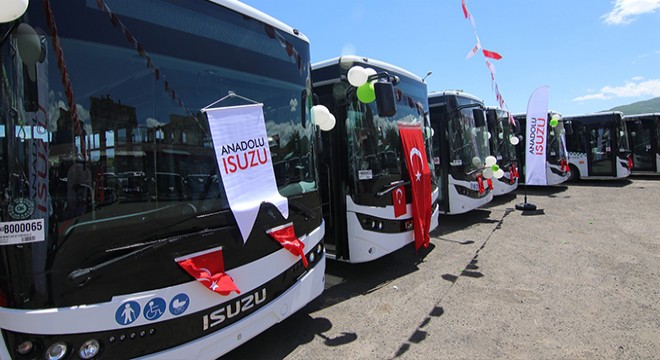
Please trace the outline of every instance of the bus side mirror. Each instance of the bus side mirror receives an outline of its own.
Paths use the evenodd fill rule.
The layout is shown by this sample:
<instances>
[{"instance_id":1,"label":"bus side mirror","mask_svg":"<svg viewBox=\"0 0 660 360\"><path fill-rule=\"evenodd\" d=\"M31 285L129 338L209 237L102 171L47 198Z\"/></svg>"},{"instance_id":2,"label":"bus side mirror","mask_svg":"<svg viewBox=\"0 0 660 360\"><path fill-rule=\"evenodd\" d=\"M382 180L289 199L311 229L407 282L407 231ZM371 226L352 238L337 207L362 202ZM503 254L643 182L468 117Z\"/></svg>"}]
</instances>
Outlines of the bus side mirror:
<instances>
[{"instance_id":1,"label":"bus side mirror","mask_svg":"<svg viewBox=\"0 0 660 360\"><path fill-rule=\"evenodd\" d=\"M573 133L572 123L569 121L568 121L564 123L564 127L565 129L566 135L572 135Z\"/></svg>"},{"instance_id":2,"label":"bus side mirror","mask_svg":"<svg viewBox=\"0 0 660 360\"><path fill-rule=\"evenodd\" d=\"M474 110L473 108L473 115L475 122L475 127L481 127L485 126L486 122L483 110L479 108L475 108Z\"/></svg>"},{"instance_id":3,"label":"bus side mirror","mask_svg":"<svg viewBox=\"0 0 660 360\"><path fill-rule=\"evenodd\" d=\"M381 117L390 117L396 115L396 108L394 90L394 85L390 82L374 82L374 90L376 98L377 107L378 115Z\"/></svg>"}]
</instances>

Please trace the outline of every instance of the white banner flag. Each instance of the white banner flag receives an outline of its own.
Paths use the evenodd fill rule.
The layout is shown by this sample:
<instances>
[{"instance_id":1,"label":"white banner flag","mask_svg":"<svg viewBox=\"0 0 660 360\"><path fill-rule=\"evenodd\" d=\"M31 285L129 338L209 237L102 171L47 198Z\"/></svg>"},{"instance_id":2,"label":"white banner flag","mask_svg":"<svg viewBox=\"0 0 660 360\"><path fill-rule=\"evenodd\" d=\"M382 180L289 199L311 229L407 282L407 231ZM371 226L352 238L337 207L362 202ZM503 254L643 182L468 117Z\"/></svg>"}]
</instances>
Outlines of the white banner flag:
<instances>
[{"instance_id":1,"label":"white banner flag","mask_svg":"<svg viewBox=\"0 0 660 360\"><path fill-rule=\"evenodd\" d=\"M528 104L526 116L526 137L527 141L525 155L525 183L529 185L547 185L546 166L546 156L547 152L546 145L547 141L548 107L548 100L549 86L541 86L534 91L530 97Z\"/></svg>"},{"instance_id":2,"label":"white banner flag","mask_svg":"<svg viewBox=\"0 0 660 360\"><path fill-rule=\"evenodd\" d=\"M245 242L250 234L262 202L268 202L274 204L280 211L284 218L288 218L288 199L279 194L276 183L263 112L263 104L206 109L217 161L229 204Z\"/></svg>"}]
</instances>

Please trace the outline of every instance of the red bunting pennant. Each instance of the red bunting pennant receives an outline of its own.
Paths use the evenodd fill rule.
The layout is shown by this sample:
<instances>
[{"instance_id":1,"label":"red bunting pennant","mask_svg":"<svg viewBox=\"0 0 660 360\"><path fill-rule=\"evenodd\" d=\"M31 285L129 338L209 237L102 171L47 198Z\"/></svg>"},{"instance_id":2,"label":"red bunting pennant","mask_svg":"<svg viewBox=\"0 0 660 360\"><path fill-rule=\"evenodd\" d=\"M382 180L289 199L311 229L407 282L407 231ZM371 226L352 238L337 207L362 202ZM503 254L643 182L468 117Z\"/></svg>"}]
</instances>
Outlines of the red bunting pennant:
<instances>
[{"instance_id":1,"label":"red bunting pennant","mask_svg":"<svg viewBox=\"0 0 660 360\"><path fill-rule=\"evenodd\" d=\"M224 263L222 247L217 247L200 252L177 258L175 260L185 271L196 279L210 290L224 296L228 295L233 291L240 295L240 291L229 275L224 272Z\"/></svg>"},{"instance_id":2,"label":"red bunting pennant","mask_svg":"<svg viewBox=\"0 0 660 360\"><path fill-rule=\"evenodd\" d=\"M470 14L468 10L466 5L465 0L462 0L462 8L464 15L464 16L466 19L470 17Z\"/></svg>"},{"instance_id":3,"label":"red bunting pennant","mask_svg":"<svg viewBox=\"0 0 660 360\"><path fill-rule=\"evenodd\" d=\"M485 57L495 59L493 60L498 60L502 58L502 56L498 53L496 52L483 49L482 51Z\"/></svg>"},{"instance_id":4,"label":"red bunting pennant","mask_svg":"<svg viewBox=\"0 0 660 360\"><path fill-rule=\"evenodd\" d=\"M300 256L304 266L306 269L308 266L308 261L305 255L304 248L304 243L298 239L296 235L294 230L293 223L287 223L289 224L282 225L269 230L266 233L281 244L282 246L292 254L296 256Z\"/></svg>"}]
</instances>

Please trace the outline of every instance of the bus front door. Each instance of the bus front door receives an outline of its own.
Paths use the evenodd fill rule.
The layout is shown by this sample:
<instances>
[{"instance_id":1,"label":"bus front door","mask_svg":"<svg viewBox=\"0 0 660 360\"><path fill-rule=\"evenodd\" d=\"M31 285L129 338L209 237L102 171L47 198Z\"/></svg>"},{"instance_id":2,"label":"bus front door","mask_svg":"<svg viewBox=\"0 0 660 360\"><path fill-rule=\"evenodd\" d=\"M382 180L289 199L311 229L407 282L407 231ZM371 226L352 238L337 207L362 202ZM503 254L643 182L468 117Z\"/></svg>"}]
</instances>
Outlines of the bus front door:
<instances>
[{"instance_id":1,"label":"bus front door","mask_svg":"<svg viewBox=\"0 0 660 360\"><path fill-rule=\"evenodd\" d=\"M655 172L657 171L656 158L656 154L658 151L658 140L656 132L657 124L654 122L640 121L636 121L631 134L631 144L633 155L634 171L650 171Z\"/></svg>"},{"instance_id":2,"label":"bus front door","mask_svg":"<svg viewBox=\"0 0 660 360\"><path fill-rule=\"evenodd\" d=\"M590 147L589 176L611 176L615 175L615 165L616 157L613 152L612 143L611 131L609 128L599 127L589 128L590 140Z\"/></svg>"}]
</instances>

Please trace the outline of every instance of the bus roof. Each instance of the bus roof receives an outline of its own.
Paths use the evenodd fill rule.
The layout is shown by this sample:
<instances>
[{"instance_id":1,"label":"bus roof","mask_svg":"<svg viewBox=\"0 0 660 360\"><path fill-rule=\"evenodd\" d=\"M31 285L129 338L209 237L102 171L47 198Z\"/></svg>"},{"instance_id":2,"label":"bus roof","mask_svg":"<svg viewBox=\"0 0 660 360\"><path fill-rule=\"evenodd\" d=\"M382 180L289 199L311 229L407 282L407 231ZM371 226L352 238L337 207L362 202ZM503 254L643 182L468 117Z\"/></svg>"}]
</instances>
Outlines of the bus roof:
<instances>
[{"instance_id":1,"label":"bus roof","mask_svg":"<svg viewBox=\"0 0 660 360\"><path fill-rule=\"evenodd\" d=\"M236 0L207 0L209 1L226 7L239 13L244 14L271 26L295 36L308 43L309 43L309 39L304 34L288 25L248 5Z\"/></svg>"},{"instance_id":2,"label":"bus roof","mask_svg":"<svg viewBox=\"0 0 660 360\"><path fill-rule=\"evenodd\" d=\"M553 110L548 110L548 114L553 115L559 115L560 119L558 120L562 120L565 116L558 112ZM517 118L526 117L526 113L524 112L522 113L517 113L511 115L515 118Z\"/></svg>"},{"instance_id":3,"label":"bus roof","mask_svg":"<svg viewBox=\"0 0 660 360\"><path fill-rule=\"evenodd\" d=\"M483 103L482 99L476 96L461 90L446 90L442 91L433 91L428 94L429 98L433 97L448 96L459 96L467 98L478 101L478 102Z\"/></svg>"},{"instance_id":4,"label":"bus roof","mask_svg":"<svg viewBox=\"0 0 660 360\"><path fill-rule=\"evenodd\" d=\"M598 117L615 115L619 114L622 118L624 114L620 111L607 111L605 112L601 112L585 114L581 114L564 116L564 118L570 118L572 119L577 118Z\"/></svg>"},{"instance_id":5,"label":"bus roof","mask_svg":"<svg viewBox=\"0 0 660 360\"><path fill-rule=\"evenodd\" d=\"M625 115L624 118L627 119L641 118L654 117L660 117L660 112L657 112L653 113L647 113L637 114Z\"/></svg>"},{"instance_id":6,"label":"bus roof","mask_svg":"<svg viewBox=\"0 0 660 360\"><path fill-rule=\"evenodd\" d=\"M365 65L371 65L376 66L385 70L389 70L418 82L423 82L423 80L417 75L407 70L391 64L377 60L365 57L354 55L343 55L343 56L332 58L312 64L312 70L338 65L341 63L357 63Z\"/></svg>"}]
</instances>

